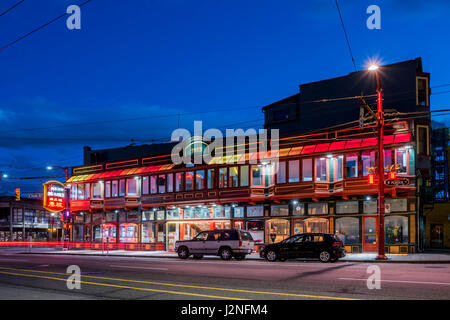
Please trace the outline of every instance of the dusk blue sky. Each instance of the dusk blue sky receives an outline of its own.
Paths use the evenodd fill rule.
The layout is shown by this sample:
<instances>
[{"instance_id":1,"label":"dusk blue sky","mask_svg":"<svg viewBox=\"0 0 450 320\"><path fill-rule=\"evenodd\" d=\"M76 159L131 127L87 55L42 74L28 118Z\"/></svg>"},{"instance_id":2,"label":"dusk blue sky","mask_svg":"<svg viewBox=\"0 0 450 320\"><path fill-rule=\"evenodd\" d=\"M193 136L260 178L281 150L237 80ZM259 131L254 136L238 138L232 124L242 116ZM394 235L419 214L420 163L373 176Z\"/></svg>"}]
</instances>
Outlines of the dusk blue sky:
<instances>
[{"instance_id":1,"label":"dusk blue sky","mask_svg":"<svg viewBox=\"0 0 450 320\"><path fill-rule=\"evenodd\" d=\"M11 178L63 174L61 170L45 171L47 165L82 165L82 146L88 145L95 149L128 145L132 139L139 144L166 137L177 127L177 113L199 113L180 116L180 127L191 128L194 120L204 120L204 128L221 127L261 127L263 116L260 107L298 92L299 84L345 75L354 71L334 0L257 0L197 1L189 0L149 0L117 1L93 0L82 8L81 30L67 30L65 17L0 52L1 85L0 112L0 170ZM385 65L422 56L424 71L431 73L431 87L450 83L450 65L449 61L450 1L394 0L387 1L339 0L340 6L358 69L363 69L369 58L378 57ZM83 2L72 0L27 0L0 18L0 47L66 11L67 6ZM21 187L23 192L41 192L43 179L29 181L5 180L0 182L0 193L13 194L13 188ZM366 8L373 3L381 7L381 30L369 30L366 26ZM432 95L432 109L449 108L450 92ZM2 0L0 4L1 13L19 0ZM436 92L450 91L450 85L432 90ZM146 119L115 122L113 120L140 118ZM86 124L86 122L109 121L101 124ZM225 109L230 111L202 113L208 111ZM435 120L450 122L447 116Z\"/></svg>"}]
</instances>

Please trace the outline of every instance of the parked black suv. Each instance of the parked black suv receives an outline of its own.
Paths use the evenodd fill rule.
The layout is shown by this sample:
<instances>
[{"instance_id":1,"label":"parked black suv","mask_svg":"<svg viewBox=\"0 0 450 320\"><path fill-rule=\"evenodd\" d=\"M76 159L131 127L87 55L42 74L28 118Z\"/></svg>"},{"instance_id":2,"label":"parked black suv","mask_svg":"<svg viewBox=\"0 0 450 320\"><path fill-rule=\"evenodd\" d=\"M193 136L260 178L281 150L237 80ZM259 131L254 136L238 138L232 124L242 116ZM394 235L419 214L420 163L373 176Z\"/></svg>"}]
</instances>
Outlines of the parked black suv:
<instances>
[{"instance_id":1,"label":"parked black suv","mask_svg":"<svg viewBox=\"0 0 450 320\"><path fill-rule=\"evenodd\" d=\"M264 246L260 250L260 256L272 262L277 260L284 261L287 259L304 258L317 258L322 262L335 262L340 258L345 256L346 254L342 241L335 234L317 233L306 233L302 234L297 234L280 242Z\"/></svg>"}]
</instances>

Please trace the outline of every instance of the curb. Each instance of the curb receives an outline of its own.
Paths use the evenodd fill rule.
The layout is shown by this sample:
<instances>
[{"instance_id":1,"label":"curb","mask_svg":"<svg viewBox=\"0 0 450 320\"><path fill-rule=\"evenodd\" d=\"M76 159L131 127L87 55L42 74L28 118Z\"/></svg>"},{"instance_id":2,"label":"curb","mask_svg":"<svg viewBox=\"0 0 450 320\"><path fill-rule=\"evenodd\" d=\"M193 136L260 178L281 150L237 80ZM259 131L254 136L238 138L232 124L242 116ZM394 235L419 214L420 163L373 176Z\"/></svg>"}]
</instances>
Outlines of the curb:
<instances>
[{"instance_id":1,"label":"curb","mask_svg":"<svg viewBox=\"0 0 450 320\"><path fill-rule=\"evenodd\" d=\"M172 256L152 256L130 255L108 254L93 254L71 253L63 253L41 252L20 252L17 254L40 254L47 255L82 256L110 257L118 257L141 258L160 258L179 259L176 255ZM378 261L372 260L355 260L340 260L337 262L349 262L372 263L395 263L418 264L450 264L450 260L396 260L382 260ZM258 258L256 259L245 259L248 260L266 262L263 258ZM204 257L205 260L219 260L218 258L212 257ZM313 261L311 260L301 260L304 261Z\"/></svg>"}]
</instances>

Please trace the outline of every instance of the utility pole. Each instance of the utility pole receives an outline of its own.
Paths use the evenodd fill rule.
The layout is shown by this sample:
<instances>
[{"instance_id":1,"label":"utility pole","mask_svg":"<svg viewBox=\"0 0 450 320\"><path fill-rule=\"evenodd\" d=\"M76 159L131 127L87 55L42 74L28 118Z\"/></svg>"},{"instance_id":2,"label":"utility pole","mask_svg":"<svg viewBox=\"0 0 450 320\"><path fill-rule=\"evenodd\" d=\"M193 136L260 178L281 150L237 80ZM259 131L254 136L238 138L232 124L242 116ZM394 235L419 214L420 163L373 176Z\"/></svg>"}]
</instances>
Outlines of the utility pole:
<instances>
[{"instance_id":1,"label":"utility pole","mask_svg":"<svg viewBox=\"0 0 450 320\"><path fill-rule=\"evenodd\" d=\"M384 216L385 212L384 201L384 151L383 153L384 119L383 105L382 103L383 99L381 78L378 71L378 66L373 65L368 69L375 72L376 79L377 85L377 117L378 139L378 212L377 221L378 219L377 238L378 254L375 260L387 260L385 253L384 224Z\"/></svg>"}]
</instances>

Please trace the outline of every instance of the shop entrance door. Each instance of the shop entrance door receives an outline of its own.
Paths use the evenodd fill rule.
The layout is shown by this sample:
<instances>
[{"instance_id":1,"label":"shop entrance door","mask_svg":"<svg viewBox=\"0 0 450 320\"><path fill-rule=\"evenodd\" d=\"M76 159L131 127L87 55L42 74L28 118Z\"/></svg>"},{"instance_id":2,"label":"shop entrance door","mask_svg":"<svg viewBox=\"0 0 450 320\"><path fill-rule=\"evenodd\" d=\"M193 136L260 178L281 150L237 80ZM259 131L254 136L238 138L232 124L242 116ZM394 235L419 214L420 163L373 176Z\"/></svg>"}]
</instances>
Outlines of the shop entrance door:
<instances>
[{"instance_id":1,"label":"shop entrance door","mask_svg":"<svg viewBox=\"0 0 450 320\"><path fill-rule=\"evenodd\" d=\"M366 252L376 252L377 250L377 244L376 242L377 238L376 229L377 231L376 225L376 221L377 221L376 217L363 217L363 251Z\"/></svg>"},{"instance_id":2,"label":"shop entrance door","mask_svg":"<svg viewBox=\"0 0 450 320\"><path fill-rule=\"evenodd\" d=\"M442 224L433 224L435 225L431 225L431 230L430 235L431 233L430 242L430 246L434 248L442 248L443 246L443 237L444 229Z\"/></svg>"}]
</instances>

